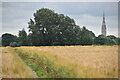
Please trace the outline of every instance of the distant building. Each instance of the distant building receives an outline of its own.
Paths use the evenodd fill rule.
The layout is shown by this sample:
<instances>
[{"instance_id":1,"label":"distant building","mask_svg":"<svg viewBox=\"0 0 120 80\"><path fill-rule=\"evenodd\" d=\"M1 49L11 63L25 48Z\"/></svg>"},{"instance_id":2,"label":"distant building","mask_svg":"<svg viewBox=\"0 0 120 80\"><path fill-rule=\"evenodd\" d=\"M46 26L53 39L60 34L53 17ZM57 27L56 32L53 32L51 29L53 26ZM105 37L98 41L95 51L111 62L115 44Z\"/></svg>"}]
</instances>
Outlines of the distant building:
<instances>
[{"instance_id":1,"label":"distant building","mask_svg":"<svg viewBox=\"0 0 120 80\"><path fill-rule=\"evenodd\" d=\"M106 36L106 29L105 16L103 11L103 17L102 26L102 30L101 31L102 35Z\"/></svg>"}]
</instances>

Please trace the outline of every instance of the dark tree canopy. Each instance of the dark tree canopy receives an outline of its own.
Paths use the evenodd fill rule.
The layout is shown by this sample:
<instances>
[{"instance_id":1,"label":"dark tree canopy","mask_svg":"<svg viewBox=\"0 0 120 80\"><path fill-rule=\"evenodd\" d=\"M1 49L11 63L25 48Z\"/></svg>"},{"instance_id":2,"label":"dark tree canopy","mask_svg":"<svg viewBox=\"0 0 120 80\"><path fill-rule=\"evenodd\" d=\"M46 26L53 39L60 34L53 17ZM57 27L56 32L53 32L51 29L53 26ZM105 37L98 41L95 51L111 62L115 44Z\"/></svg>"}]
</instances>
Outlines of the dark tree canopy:
<instances>
[{"instance_id":1,"label":"dark tree canopy","mask_svg":"<svg viewBox=\"0 0 120 80\"><path fill-rule=\"evenodd\" d=\"M80 33L81 33L80 36L81 34L80 44L83 45L92 45L94 41L95 35L91 30L90 32L87 28L86 30L86 27L83 27Z\"/></svg>"},{"instance_id":2,"label":"dark tree canopy","mask_svg":"<svg viewBox=\"0 0 120 80\"><path fill-rule=\"evenodd\" d=\"M25 30L23 29L20 31L19 31L18 37L19 35L18 40L19 38L19 44L22 46L27 46L28 45L27 34Z\"/></svg>"},{"instance_id":3,"label":"dark tree canopy","mask_svg":"<svg viewBox=\"0 0 120 80\"><path fill-rule=\"evenodd\" d=\"M2 38L0 36L0 46L2 46Z\"/></svg>"},{"instance_id":4,"label":"dark tree canopy","mask_svg":"<svg viewBox=\"0 0 120 80\"><path fill-rule=\"evenodd\" d=\"M41 45L69 45L78 44L79 40L78 37L80 36L78 36L80 33L80 27L77 25L76 25L74 20L67 16L65 16L62 14L58 14L53 11L46 8L42 8L42 9L36 11L36 13L34 13L34 20L30 19L29 26L30 36L32 44L37 46L38 44L38 46Z\"/></svg>"},{"instance_id":5,"label":"dark tree canopy","mask_svg":"<svg viewBox=\"0 0 120 80\"><path fill-rule=\"evenodd\" d=\"M9 46L11 42L17 42L17 37L11 34L7 33L6 33L2 35L2 46Z\"/></svg>"},{"instance_id":6,"label":"dark tree canopy","mask_svg":"<svg viewBox=\"0 0 120 80\"><path fill-rule=\"evenodd\" d=\"M101 45L113 45L117 44L115 40L110 38L110 37L105 36L103 35L99 35L99 36L95 38L94 42L96 43L94 44Z\"/></svg>"}]
</instances>

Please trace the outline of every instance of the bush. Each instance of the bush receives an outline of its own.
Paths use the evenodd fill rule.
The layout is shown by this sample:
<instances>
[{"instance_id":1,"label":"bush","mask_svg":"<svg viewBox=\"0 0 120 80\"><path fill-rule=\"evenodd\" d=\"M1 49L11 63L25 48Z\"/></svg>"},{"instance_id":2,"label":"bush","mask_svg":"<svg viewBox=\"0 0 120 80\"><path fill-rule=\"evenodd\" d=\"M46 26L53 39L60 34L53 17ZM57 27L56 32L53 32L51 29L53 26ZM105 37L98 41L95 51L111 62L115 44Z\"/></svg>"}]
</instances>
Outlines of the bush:
<instances>
[{"instance_id":1,"label":"bush","mask_svg":"<svg viewBox=\"0 0 120 80\"><path fill-rule=\"evenodd\" d=\"M116 40L109 37L102 35L100 35L94 39L94 44L99 45L116 45L118 43L115 41Z\"/></svg>"},{"instance_id":2,"label":"bush","mask_svg":"<svg viewBox=\"0 0 120 80\"><path fill-rule=\"evenodd\" d=\"M19 44L15 42L11 42L10 45L12 47L20 47L20 45Z\"/></svg>"}]
</instances>

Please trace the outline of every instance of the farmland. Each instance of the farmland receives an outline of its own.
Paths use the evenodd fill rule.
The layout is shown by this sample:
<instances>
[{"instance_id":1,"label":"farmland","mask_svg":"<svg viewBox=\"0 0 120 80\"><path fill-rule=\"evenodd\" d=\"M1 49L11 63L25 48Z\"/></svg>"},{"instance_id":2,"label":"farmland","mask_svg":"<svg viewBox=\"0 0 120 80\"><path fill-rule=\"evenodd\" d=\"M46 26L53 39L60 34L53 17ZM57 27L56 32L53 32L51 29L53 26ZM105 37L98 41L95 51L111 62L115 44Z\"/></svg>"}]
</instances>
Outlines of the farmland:
<instances>
[{"instance_id":1,"label":"farmland","mask_svg":"<svg viewBox=\"0 0 120 80\"><path fill-rule=\"evenodd\" d=\"M10 47L5 47L7 48L2 48L2 55L1 53L2 57L2 60L1 58L2 62L2 67L1 65L2 69L2 76L1 74L2 78L33 78L37 77L33 71L23 63L23 62L19 57Z\"/></svg>"},{"instance_id":2,"label":"farmland","mask_svg":"<svg viewBox=\"0 0 120 80\"><path fill-rule=\"evenodd\" d=\"M2 48L0 48L0 78L2 78Z\"/></svg>"},{"instance_id":3,"label":"farmland","mask_svg":"<svg viewBox=\"0 0 120 80\"><path fill-rule=\"evenodd\" d=\"M70 78L68 77L75 78L117 78L118 76L118 46L44 46L36 47L32 46L34 47L18 47L12 48L8 47L7 49L5 48L4 47L3 53L3 65L5 65L2 69L3 71L3 73L9 73L10 70L6 71L8 72L5 71L6 65L10 65L15 67L14 68L18 67L17 65L20 64L21 64L21 66L26 64L29 67L34 71L35 71L38 77L43 78L47 78L45 77L51 78L55 77L58 78L65 77ZM6 59L10 59L8 58L4 58L5 57L10 57L10 56L14 57L11 59L15 58L18 64L16 65L11 65L13 63L11 63ZM4 63L8 62L8 64L4 64ZM21 68L18 68L18 72ZM9 68L7 69L12 69L13 68ZM9 74L4 74L6 75L8 75ZM13 75L9 75L12 76L13 78ZM31 72L30 76L32 74ZM12 53L7 53L10 52ZM28 71L30 70L25 70ZM27 69L26 67L25 69ZM28 76L27 74L26 76ZM13 55L15 56L12 56Z\"/></svg>"}]
</instances>

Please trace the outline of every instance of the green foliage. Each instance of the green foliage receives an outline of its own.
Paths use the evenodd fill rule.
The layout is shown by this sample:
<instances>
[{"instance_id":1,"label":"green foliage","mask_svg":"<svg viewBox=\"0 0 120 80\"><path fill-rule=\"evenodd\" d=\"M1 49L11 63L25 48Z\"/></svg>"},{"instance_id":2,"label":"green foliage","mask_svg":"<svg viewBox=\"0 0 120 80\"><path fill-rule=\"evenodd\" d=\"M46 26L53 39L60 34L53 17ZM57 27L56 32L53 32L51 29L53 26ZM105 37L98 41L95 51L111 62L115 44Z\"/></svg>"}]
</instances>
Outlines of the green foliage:
<instances>
[{"instance_id":1,"label":"green foliage","mask_svg":"<svg viewBox=\"0 0 120 80\"><path fill-rule=\"evenodd\" d=\"M111 39L118 39L113 35L108 35L107 37Z\"/></svg>"},{"instance_id":2,"label":"green foliage","mask_svg":"<svg viewBox=\"0 0 120 80\"><path fill-rule=\"evenodd\" d=\"M118 38L113 35L108 35L110 36L106 36L108 37L114 41L114 43L115 41L117 45L120 45L120 38L118 36Z\"/></svg>"},{"instance_id":3,"label":"green foliage","mask_svg":"<svg viewBox=\"0 0 120 80\"><path fill-rule=\"evenodd\" d=\"M88 30L84 27L83 27L81 32L81 36L80 43L82 45L92 45L94 41L95 35L93 32Z\"/></svg>"},{"instance_id":4,"label":"green foliage","mask_svg":"<svg viewBox=\"0 0 120 80\"><path fill-rule=\"evenodd\" d=\"M117 38L117 44L120 45L120 38Z\"/></svg>"},{"instance_id":5,"label":"green foliage","mask_svg":"<svg viewBox=\"0 0 120 80\"><path fill-rule=\"evenodd\" d=\"M75 24L75 21L69 17L67 16L62 15L64 14L58 14L53 11L46 8L42 8L42 9L37 10L35 14L34 12L34 22L31 18L29 24L29 25L28 29L29 27L29 32L30 32L29 36L31 44L36 46L43 45L80 45L78 44L87 45L91 45L93 42L93 38L95 37L94 33L91 32L93 31L90 31L85 28L82 29L82 32L79 26Z\"/></svg>"},{"instance_id":6,"label":"green foliage","mask_svg":"<svg viewBox=\"0 0 120 80\"><path fill-rule=\"evenodd\" d=\"M2 46L9 46L11 42L18 42L17 39L17 37L11 34L7 33L6 33L2 35Z\"/></svg>"},{"instance_id":7,"label":"green foliage","mask_svg":"<svg viewBox=\"0 0 120 80\"><path fill-rule=\"evenodd\" d=\"M20 31L19 30L19 34L17 35L19 35L18 40L19 38L19 44L22 46L27 46L28 44L28 39L26 31L23 29Z\"/></svg>"},{"instance_id":8,"label":"green foliage","mask_svg":"<svg viewBox=\"0 0 120 80\"><path fill-rule=\"evenodd\" d=\"M0 48L2 45L2 38L0 36Z\"/></svg>"},{"instance_id":9,"label":"green foliage","mask_svg":"<svg viewBox=\"0 0 120 80\"><path fill-rule=\"evenodd\" d=\"M20 47L20 45L19 44L15 42L11 42L10 45L12 47Z\"/></svg>"},{"instance_id":10,"label":"green foliage","mask_svg":"<svg viewBox=\"0 0 120 80\"><path fill-rule=\"evenodd\" d=\"M109 37L102 35L100 35L94 39L94 43L98 45L116 45L117 43L114 38L116 37L111 36L107 36Z\"/></svg>"}]
</instances>

